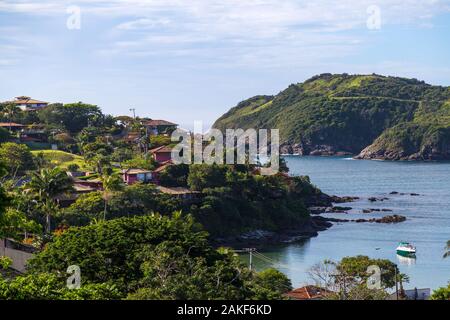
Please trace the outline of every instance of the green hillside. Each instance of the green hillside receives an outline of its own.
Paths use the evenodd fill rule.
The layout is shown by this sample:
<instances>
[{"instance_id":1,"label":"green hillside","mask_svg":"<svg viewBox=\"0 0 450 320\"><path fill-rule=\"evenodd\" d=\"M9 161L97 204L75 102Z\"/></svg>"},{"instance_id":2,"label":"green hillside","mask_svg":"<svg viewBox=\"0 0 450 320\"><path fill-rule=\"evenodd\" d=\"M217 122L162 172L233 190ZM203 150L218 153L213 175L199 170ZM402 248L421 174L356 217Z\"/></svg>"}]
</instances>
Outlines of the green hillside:
<instances>
[{"instance_id":1,"label":"green hillside","mask_svg":"<svg viewBox=\"0 0 450 320\"><path fill-rule=\"evenodd\" d=\"M214 127L222 130L230 128L276 128L280 129L283 153L326 155L345 153L357 154L376 141L369 151L360 156L364 158L388 158L393 159L422 158L429 159L450 157L450 151L448 147L450 120L450 89L446 87L432 86L420 80L376 75L321 74L302 83L290 85L287 89L274 96L257 96L240 103L216 121Z\"/></svg>"}]
</instances>

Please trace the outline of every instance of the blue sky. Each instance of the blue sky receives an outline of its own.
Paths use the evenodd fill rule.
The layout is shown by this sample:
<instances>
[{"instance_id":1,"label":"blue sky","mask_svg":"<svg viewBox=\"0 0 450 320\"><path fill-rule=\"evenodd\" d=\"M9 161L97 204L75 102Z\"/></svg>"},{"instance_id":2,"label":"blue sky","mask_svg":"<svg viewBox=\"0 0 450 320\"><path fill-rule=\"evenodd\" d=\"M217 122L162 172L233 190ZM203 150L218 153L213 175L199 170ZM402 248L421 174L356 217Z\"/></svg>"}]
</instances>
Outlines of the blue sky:
<instances>
[{"instance_id":1,"label":"blue sky","mask_svg":"<svg viewBox=\"0 0 450 320\"><path fill-rule=\"evenodd\" d=\"M311 1L293 0L83 0L74 1L54 0L0 0L0 101L8 100L20 94L51 102L67 102L81 101L99 105L104 111L115 115L130 114L129 108L135 107L138 115L175 121L190 128L195 120L201 120L207 125L242 100L258 94L275 94L293 83L301 82L317 73L374 73L412 77L434 84L450 85L450 0L342 0L338 1L322 0ZM67 20L74 17L66 9L74 5L80 9L80 29L67 29ZM367 21L380 21L380 29L369 28ZM379 12L379 20L373 10L374 6Z\"/></svg>"}]
</instances>

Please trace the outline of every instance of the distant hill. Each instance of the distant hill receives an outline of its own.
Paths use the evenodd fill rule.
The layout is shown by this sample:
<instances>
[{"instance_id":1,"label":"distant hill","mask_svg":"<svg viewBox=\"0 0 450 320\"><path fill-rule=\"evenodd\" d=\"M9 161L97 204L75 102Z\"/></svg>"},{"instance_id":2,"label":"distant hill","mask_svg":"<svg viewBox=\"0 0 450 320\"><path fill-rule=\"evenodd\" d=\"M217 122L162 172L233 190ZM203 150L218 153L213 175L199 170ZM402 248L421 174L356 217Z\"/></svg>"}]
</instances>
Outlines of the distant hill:
<instances>
[{"instance_id":1,"label":"distant hill","mask_svg":"<svg viewBox=\"0 0 450 320\"><path fill-rule=\"evenodd\" d=\"M350 154L367 159L418 160L450 159L450 87L433 86L419 80L375 75L321 74L302 83L290 85L287 89L274 96L257 96L241 102L217 120L214 127L222 130L232 128L276 128L280 129L282 148L282 153L309 155L329 155Z\"/></svg>"}]
</instances>

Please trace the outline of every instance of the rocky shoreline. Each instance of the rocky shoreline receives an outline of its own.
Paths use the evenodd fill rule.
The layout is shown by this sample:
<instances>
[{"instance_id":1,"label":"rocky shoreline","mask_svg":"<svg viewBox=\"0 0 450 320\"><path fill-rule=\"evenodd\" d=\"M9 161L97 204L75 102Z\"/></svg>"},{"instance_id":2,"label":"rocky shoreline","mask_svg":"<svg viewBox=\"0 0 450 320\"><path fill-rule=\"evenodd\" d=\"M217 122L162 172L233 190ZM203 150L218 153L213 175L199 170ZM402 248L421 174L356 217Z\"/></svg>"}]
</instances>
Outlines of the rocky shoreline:
<instances>
[{"instance_id":1,"label":"rocky shoreline","mask_svg":"<svg viewBox=\"0 0 450 320\"><path fill-rule=\"evenodd\" d=\"M391 151L374 148L372 144L360 151L355 150L351 147L339 148L329 145L306 145L301 143L289 144L285 143L280 146L280 154L285 155L316 156L349 156L356 160L370 160L393 161L446 161L450 160L450 150L441 150L430 148L430 150L421 150L420 152L412 153L408 153L403 150Z\"/></svg>"},{"instance_id":2,"label":"rocky shoreline","mask_svg":"<svg viewBox=\"0 0 450 320\"><path fill-rule=\"evenodd\" d=\"M305 201L308 207L311 216L301 225L291 229L287 229L279 232L275 232L264 230L255 230L243 233L239 235L222 238L216 238L211 240L212 244L218 247L223 246L238 248L251 247L257 248L272 245L288 244L311 238L318 236L319 232L324 231L332 227L334 223L368 223L389 224L400 223L406 221L407 217L396 214L392 214L377 218L369 218L348 219L334 218L321 216L321 214L328 213L334 213L347 214L353 207L335 205L344 203L347 204L359 200L359 197L348 196L344 197L330 196L322 193ZM393 210L386 208L369 208L361 210L360 214L381 213L391 213ZM368 197L367 202L385 201L390 199L387 197ZM402 193L394 191L389 195L402 195L419 196L418 194L412 193Z\"/></svg>"},{"instance_id":3,"label":"rocky shoreline","mask_svg":"<svg viewBox=\"0 0 450 320\"><path fill-rule=\"evenodd\" d=\"M222 246L237 248L250 247L256 247L254 248L263 247L269 245L276 245L293 243L318 236L319 232L324 231L331 227L333 223L321 217L311 217L310 219L306 220L304 224L293 229L288 230L284 230L281 232L273 232L265 230L257 230L251 231L235 236L223 238L217 238L212 240L212 244L217 247Z\"/></svg>"},{"instance_id":4,"label":"rocky shoreline","mask_svg":"<svg viewBox=\"0 0 450 320\"><path fill-rule=\"evenodd\" d=\"M351 148L347 149L337 149L333 146L329 145L307 145L300 143L295 144L282 144L280 147L280 154L293 155L299 155L304 156L308 155L313 156L352 156L356 154L352 152L346 150L351 150Z\"/></svg>"}]
</instances>

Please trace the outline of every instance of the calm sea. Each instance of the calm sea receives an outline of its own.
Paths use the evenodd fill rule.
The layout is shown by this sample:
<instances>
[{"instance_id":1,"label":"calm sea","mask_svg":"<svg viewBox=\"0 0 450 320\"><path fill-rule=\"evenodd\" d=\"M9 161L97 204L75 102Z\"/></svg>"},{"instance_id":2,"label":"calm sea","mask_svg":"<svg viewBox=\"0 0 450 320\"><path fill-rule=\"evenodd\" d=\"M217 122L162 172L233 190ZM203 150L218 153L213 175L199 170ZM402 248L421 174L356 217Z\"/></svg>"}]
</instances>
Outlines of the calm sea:
<instances>
[{"instance_id":1,"label":"calm sea","mask_svg":"<svg viewBox=\"0 0 450 320\"><path fill-rule=\"evenodd\" d=\"M287 275L295 287L311 282L307 272L314 264L329 259L337 261L346 256L365 255L375 258L385 258L397 263L401 271L410 276L410 283L405 285L406 288L435 288L446 285L450 278L450 258L442 259L446 242L450 237L450 163L395 162L354 160L340 157L311 157L285 156L292 175L309 175L313 183L326 193L332 195L361 197L360 201L349 204L353 209L349 214L327 214L326 216L346 219L380 217L384 215L399 214L407 217L407 221L399 224L355 223L338 223L326 231L320 233L318 237L296 244L266 248L260 251L276 261L275 267ZM396 255L395 248L401 240L413 243L417 248L416 259L404 258ZM379 213L363 214L362 209L379 208L392 209L393 213ZM255 257L256 269L262 269L271 265ZM367 198L372 197L389 197L387 201L371 203ZM408 195L389 195L393 190ZM419 196L410 196L416 192Z\"/></svg>"}]
</instances>

